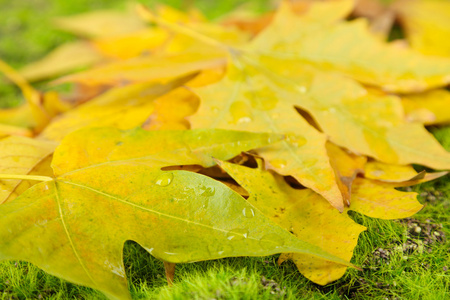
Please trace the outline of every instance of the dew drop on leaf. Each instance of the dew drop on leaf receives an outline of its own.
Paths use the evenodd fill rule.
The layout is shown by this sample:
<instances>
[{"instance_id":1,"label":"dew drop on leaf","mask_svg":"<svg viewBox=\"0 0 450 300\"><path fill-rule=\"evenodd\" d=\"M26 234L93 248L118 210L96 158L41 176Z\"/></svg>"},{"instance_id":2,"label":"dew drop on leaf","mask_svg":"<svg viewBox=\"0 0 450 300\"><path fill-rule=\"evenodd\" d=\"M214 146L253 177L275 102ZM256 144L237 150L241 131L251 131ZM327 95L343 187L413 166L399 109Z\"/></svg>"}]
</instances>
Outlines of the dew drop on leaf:
<instances>
[{"instance_id":1,"label":"dew drop on leaf","mask_svg":"<svg viewBox=\"0 0 450 300\"><path fill-rule=\"evenodd\" d=\"M303 94L307 92L307 88L304 86L298 86L297 89L297 91Z\"/></svg>"},{"instance_id":2,"label":"dew drop on leaf","mask_svg":"<svg viewBox=\"0 0 450 300\"><path fill-rule=\"evenodd\" d=\"M207 197L211 197L215 195L215 188L212 186L207 187L202 185L199 189L200 191L200 195L203 196Z\"/></svg>"},{"instance_id":3,"label":"dew drop on leaf","mask_svg":"<svg viewBox=\"0 0 450 300\"><path fill-rule=\"evenodd\" d=\"M156 185L163 186L161 187L168 186L173 180L173 173L168 172L164 172L164 173L157 177L156 181L155 182Z\"/></svg>"},{"instance_id":4,"label":"dew drop on leaf","mask_svg":"<svg viewBox=\"0 0 450 300\"><path fill-rule=\"evenodd\" d=\"M252 121L252 110L247 104L242 101L235 101L230 107L230 113L233 119L233 123L236 124L248 123Z\"/></svg>"},{"instance_id":5,"label":"dew drop on leaf","mask_svg":"<svg viewBox=\"0 0 450 300\"><path fill-rule=\"evenodd\" d=\"M228 244L215 244L214 246L213 244L213 249L212 253L224 256L229 256L233 253L234 249L232 245Z\"/></svg>"},{"instance_id":6,"label":"dew drop on leaf","mask_svg":"<svg viewBox=\"0 0 450 300\"><path fill-rule=\"evenodd\" d=\"M302 136L289 136L287 140L291 145L298 148L304 146L307 142L306 138L305 138Z\"/></svg>"},{"instance_id":7,"label":"dew drop on leaf","mask_svg":"<svg viewBox=\"0 0 450 300\"><path fill-rule=\"evenodd\" d=\"M253 209L249 207L245 207L242 212L243 212L243 215L247 218L253 218L255 214L254 210Z\"/></svg>"},{"instance_id":8,"label":"dew drop on leaf","mask_svg":"<svg viewBox=\"0 0 450 300\"><path fill-rule=\"evenodd\" d=\"M214 242L209 244L208 243L207 249L208 253L212 256L220 255L227 256L231 254L234 250L233 246L229 244L223 244L220 242Z\"/></svg>"},{"instance_id":9,"label":"dew drop on leaf","mask_svg":"<svg viewBox=\"0 0 450 300\"><path fill-rule=\"evenodd\" d=\"M385 173L383 170L379 169L372 171L371 174L372 175L377 177L380 176L384 175Z\"/></svg>"},{"instance_id":10,"label":"dew drop on leaf","mask_svg":"<svg viewBox=\"0 0 450 300\"><path fill-rule=\"evenodd\" d=\"M270 160L271 165L275 168L283 168L285 167L287 163L286 160L282 159L275 159L271 161Z\"/></svg>"},{"instance_id":11,"label":"dew drop on leaf","mask_svg":"<svg viewBox=\"0 0 450 300\"><path fill-rule=\"evenodd\" d=\"M253 120L249 117L243 117L239 119L238 122L239 123L248 123L252 121Z\"/></svg>"},{"instance_id":12,"label":"dew drop on leaf","mask_svg":"<svg viewBox=\"0 0 450 300\"><path fill-rule=\"evenodd\" d=\"M235 241L242 240L248 237L248 229L238 228L231 230L227 235L227 239L231 241L231 240Z\"/></svg>"}]
</instances>

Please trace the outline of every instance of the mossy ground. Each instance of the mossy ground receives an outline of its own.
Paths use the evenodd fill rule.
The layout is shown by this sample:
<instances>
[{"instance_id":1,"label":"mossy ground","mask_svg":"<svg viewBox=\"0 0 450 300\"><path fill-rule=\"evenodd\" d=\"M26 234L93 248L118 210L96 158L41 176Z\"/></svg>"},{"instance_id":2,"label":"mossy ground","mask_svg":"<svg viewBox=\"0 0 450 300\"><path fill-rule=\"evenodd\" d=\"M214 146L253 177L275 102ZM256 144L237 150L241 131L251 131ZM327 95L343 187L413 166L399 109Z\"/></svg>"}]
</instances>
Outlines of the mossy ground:
<instances>
[{"instance_id":1,"label":"mossy ground","mask_svg":"<svg viewBox=\"0 0 450 300\"><path fill-rule=\"evenodd\" d=\"M450 237L450 182L448 176L432 182L411 188L418 193L420 201L427 206L412 219L401 221L387 221L372 219L356 214L351 215L355 220L368 228L360 237L352 262L363 267L363 272L351 269L339 280L325 287L315 285L303 277L290 262L277 266L275 257L233 258L177 265L174 287L167 287L162 262L153 258L136 244L130 242L125 245L125 263L133 299L450 299L450 243L444 236ZM50 21L51 17L74 14L95 9L124 7L125 2L118 0L15 0L0 0L0 57L15 67L19 67L42 56L57 45L75 39L71 35L52 29ZM10 261L0 263L0 296L2 300L13 299L105 299L102 294L91 289L77 286L46 274L29 263ZM244 1L211 1L203 0L194 2L211 17L218 16ZM0 84L0 106L11 106L19 101L19 92L13 87ZM430 129L446 149L450 151L450 127L434 127ZM256 9L263 9L268 2L262 0L253 2ZM180 6L182 1L172 0L163 3Z\"/></svg>"}]
</instances>

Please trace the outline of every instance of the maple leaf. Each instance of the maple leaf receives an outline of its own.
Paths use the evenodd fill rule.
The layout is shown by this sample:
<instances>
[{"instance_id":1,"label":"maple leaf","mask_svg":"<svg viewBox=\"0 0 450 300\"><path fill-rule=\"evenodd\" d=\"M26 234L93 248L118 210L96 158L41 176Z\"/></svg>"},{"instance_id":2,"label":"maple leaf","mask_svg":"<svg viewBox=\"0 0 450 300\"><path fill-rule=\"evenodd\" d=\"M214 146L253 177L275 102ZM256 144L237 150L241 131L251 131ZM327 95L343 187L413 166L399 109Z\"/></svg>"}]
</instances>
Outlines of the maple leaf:
<instances>
[{"instance_id":1,"label":"maple leaf","mask_svg":"<svg viewBox=\"0 0 450 300\"><path fill-rule=\"evenodd\" d=\"M278 11L245 24L238 20L222 23L238 27L227 27L209 23L197 12L181 12L162 6L155 15L141 7L137 11L145 21L156 23L149 28L133 14L91 13L62 20L60 26L91 39L64 46L37 63L29 65L19 74L2 63L0 67L23 91L28 103L16 109L0 111L0 148L1 179L0 214L0 239L5 242L0 248L0 259L24 259L35 263L49 272L78 283L99 289L111 297L128 297L122 259L122 244L129 239L139 242L156 257L164 260L168 276L173 275L173 263L242 255L264 255L283 252L278 262L291 258L302 274L318 284L326 284L341 277L349 264L359 233L365 228L352 221L346 213L353 210L371 217L388 219L408 217L422 208L414 193L404 193L394 189L436 179L448 172L417 173L410 164L415 163L438 169L450 169L450 156L425 129L422 124L448 123L446 104L448 92L442 88L450 81L450 59L442 57L429 57L381 41L392 20L392 7L376 14L371 25L364 20L345 20L355 6L353 0L283 2ZM80 91L68 105L58 93L38 93L24 79L47 78L80 66L102 62L91 69L57 79L53 83L73 82ZM123 130L140 126L148 130L210 128L181 131L123 131L93 128L110 125ZM248 168L254 161L244 154L232 161L246 166L224 162L243 151L257 148L251 153L259 168ZM381 36L371 32L380 20L385 22ZM55 143L66 136L50 164ZM5 133L31 136L39 134L36 138L6 137ZM415 16L405 10L396 13L407 19ZM79 55L74 60L67 59L75 50ZM214 156L228 175L215 165ZM248 132L225 131L221 129L244 130ZM47 181L38 184L25 179ZM420 6L415 1L411 11Z\"/></svg>"},{"instance_id":2,"label":"maple leaf","mask_svg":"<svg viewBox=\"0 0 450 300\"><path fill-rule=\"evenodd\" d=\"M47 177L44 182L35 185L13 201L0 205L1 242L0 259L19 259L31 262L48 272L76 283L98 289L113 299L125 299L129 297L123 260L123 245L128 240L134 240L154 256L168 262L189 262L233 256L261 256L284 252L304 253L349 266L348 262L324 251L316 246L297 238L270 220L238 194L219 182L203 175L184 171L160 171L161 167L176 164L198 164L210 167L214 162L212 156L227 160L241 151L262 146L271 141L281 140L279 136L215 130L175 131L156 131L150 132L142 130L120 131L116 129L101 128L81 130L67 136L56 150L52 164L55 178Z\"/></svg>"},{"instance_id":3,"label":"maple leaf","mask_svg":"<svg viewBox=\"0 0 450 300\"><path fill-rule=\"evenodd\" d=\"M308 112L331 141L354 152L374 157L384 162L401 164L416 163L439 169L450 169L450 156L420 124L409 124L404 121L400 101L397 97L367 90L360 84L348 78L329 71L338 71L367 83L377 84L389 90L415 90L426 82L430 85L443 84L450 73L450 61L420 56L412 52L400 53L395 49L382 44L370 35L361 22L348 24L343 22L333 26L304 21L315 18L294 15L286 3L280 9L272 23L246 47L230 50L227 74L220 82L197 90L201 100L200 109L190 120L194 128L217 128L253 131L268 131L286 134L293 137L277 145L260 150L259 154L267 160L270 166L280 174L293 176L301 183L322 195L334 206L343 211L343 202L325 150L325 137L300 118L295 109L299 107ZM326 45L328 40L341 40L341 37L373 46L370 51L364 50L349 54L343 47L335 49ZM382 70L398 63L399 59L408 60L392 72ZM405 81L402 73L415 74L414 79ZM376 64L358 63L379 60ZM424 142L420 146L412 136ZM388 73L390 77L379 77ZM280 28L290 28L286 32ZM431 65L437 66L431 71Z\"/></svg>"},{"instance_id":4,"label":"maple leaf","mask_svg":"<svg viewBox=\"0 0 450 300\"><path fill-rule=\"evenodd\" d=\"M182 78L163 84L145 83L113 88L88 102L59 116L52 121L38 137L55 141L59 141L69 133L85 127L91 127L114 126L120 129L130 129L142 125L152 112L154 106L152 100L168 92L186 81L186 78Z\"/></svg>"},{"instance_id":5,"label":"maple leaf","mask_svg":"<svg viewBox=\"0 0 450 300\"><path fill-rule=\"evenodd\" d=\"M261 162L259 168L255 169L224 162L220 162L220 166L234 178L242 187L248 191L250 196L247 201L278 224L298 237L306 240L345 260L350 260L359 235L365 228L352 220L346 213L341 214L331 207L322 197L308 189L298 190L294 189L287 184L282 177L269 171L263 170ZM346 211L353 210L375 218L391 219L407 217L417 212L423 207L416 199L416 193L408 193L396 191L393 187L384 187L365 179L357 178L353 184L351 206ZM300 272L312 281L323 285L331 282L339 278L345 273L346 267L329 261L319 260L307 254L283 254L280 258L280 263L288 258L294 260Z\"/></svg>"},{"instance_id":6,"label":"maple leaf","mask_svg":"<svg viewBox=\"0 0 450 300\"><path fill-rule=\"evenodd\" d=\"M325 22L313 22L321 16L314 16L315 11L299 16L295 14L286 2L282 3L272 23L259 35L252 42L252 48L260 54L278 58L282 61L299 61L329 71L336 71L349 76L363 83L382 87L385 91L400 92L416 92L449 83L450 60L438 57L425 57L407 49L403 49L384 43L371 34L365 21L361 19L348 22L336 22L332 24ZM346 5L346 1L339 1L342 5Z\"/></svg>"}]
</instances>

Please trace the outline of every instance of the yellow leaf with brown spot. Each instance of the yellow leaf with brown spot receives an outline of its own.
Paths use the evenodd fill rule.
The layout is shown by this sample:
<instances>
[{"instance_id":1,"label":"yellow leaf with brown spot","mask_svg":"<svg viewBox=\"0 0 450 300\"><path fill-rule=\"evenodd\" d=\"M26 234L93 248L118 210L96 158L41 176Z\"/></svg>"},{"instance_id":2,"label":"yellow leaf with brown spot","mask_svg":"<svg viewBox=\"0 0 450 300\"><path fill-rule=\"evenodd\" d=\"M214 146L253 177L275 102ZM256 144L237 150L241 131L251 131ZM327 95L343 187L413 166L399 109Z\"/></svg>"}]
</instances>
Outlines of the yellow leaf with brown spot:
<instances>
[{"instance_id":1,"label":"yellow leaf with brown spot","mask_svg":"<svg viewBox=\"0 0 450 300\"><path fill-rule=\"evenodd\" d=\"M340 213L335 209L321 196L308 189L298 190L291 188L282 177L269 171L261 170L260 168L254 169L221 161L220 166L234 178L250 195L247 201L259 211L285 229L289 231L298 238L307 240L311 243L347 261L351 259L359 234L366 228L356 223L346 214ZM313 282L324 285L340 278L346 272L346 267L329 261L320 260L306 254L290 254L293 260L302 274Z\"/></svg>"},{"instance_id":2,"label":"yellow leaf with brown spot","mask_svg":"<svg viewBox=\"0 0 450 300\"><path fill-rule=\"evenodd\" d=\"M371 180L361 178L357 178L354 182L350 207L349 209L373 218L388 219L398 219L408 217L420 211L424 206L417 201L417 193L411 192L402 192L397 190L391 186L386 186Z\"/></svg>"},{"instance_id":3,"label":"yellow leaf with brown spot","mask_svg":"<svg viewBox=\"0 0 450 300\"><path fill-rule=\"evenodd\" d=\"M358 174L364 174L364 167L366 163L367 159L366 157L353 154L329 142L326 145L327 153L330 158L330 162L335 172L337 182L340 189L342 193L344 201L347 205L350 205L351 189L352 184L354 180Z\"/></svg>"}]
</instances>

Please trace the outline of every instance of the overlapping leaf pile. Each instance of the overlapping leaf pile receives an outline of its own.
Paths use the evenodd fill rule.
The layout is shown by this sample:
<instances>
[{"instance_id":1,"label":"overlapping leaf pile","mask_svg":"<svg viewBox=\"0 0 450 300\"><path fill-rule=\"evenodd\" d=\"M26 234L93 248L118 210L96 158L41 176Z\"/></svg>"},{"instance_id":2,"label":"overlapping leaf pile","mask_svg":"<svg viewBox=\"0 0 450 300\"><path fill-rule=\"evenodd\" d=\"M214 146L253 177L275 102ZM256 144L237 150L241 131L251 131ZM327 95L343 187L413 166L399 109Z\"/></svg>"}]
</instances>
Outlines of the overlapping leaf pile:
<instances>
[{"instance_id":1,"label":"overlapping leaf pile","mask_svg":"<svg viewBox=\"0 0 450 300\"><path fill-rule=\"evenodd\" d=\"M183 13L161 6L154 12L138 6L137 13L98 12L57 20L57 26L88 39L60 47L43 59L16 72L1 62L0 70L22 89L26 102L18 108L0 110L0 166L2 175L0 201L0 259L19 259L33 262L46 271L76 283L99 289L110 297L120 299L129 297L121 250L126 240L134 240L156 257L171 263L188 262L234 256L281 254L279 263L292 258L302 274L316 283L326 284L341 277L348 266L359 235L365 228L346 215L350 209L374 218L393 219L410 216L422 208L414 193L397 191L396 187L412 185L439 177L447 173L417 173L410 164L416 164L439 170L450 170L450 156L426 130L424 124L448 123L450 63L447 40L430 28L437 21L443 31L450 29L450 5L441 1L413 1L406 6L398 2L388 7L369 1L334 0L281 2L275 13L251 18L242 11L233 12L218 23L209 23L197 10ZM395 17L401 19L410 44L384 41ZM38 92L26 82L56 77L61 74L68 74L51 82L49 91ZM74 90L69 94L58 93L50 87L70 82ZM434 10L434 17L428 20L418 11ZM368 16L368 5L377 5L378 9ZM80 67L90 67L82 72L68 73ZM366 17L347 20L351 14Z\"/></svg>"}]
</instances>

